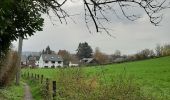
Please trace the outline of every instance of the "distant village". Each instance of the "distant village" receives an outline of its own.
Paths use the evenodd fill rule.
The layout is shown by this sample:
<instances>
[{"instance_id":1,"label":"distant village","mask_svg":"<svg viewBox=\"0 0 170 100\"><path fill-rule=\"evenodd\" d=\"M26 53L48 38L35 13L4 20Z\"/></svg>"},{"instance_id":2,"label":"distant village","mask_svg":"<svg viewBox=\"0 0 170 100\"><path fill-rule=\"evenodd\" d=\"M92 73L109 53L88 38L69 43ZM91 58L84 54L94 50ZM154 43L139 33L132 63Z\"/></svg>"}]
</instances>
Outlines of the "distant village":
<instances>
[{"instance_id":1,"label":"distant village","mask_svg":"<svg viewBox=\"0 0 170 100\"><path fill-rule=\"evenodd\" d=\"M49 68L66 67L84 66L93 65L97 65L102 64L106 63L106 56L101 53L100 53L99 49L97 49L96 54L93 53L91 48L86 42L84 43L80 43L78 49L77 54L70 54L68 51L64 50L59 50L57 53L52 50L51 50L49 46L45 47L47 48L45 49L40 52L23 52L21 58L21 64L22 68ZM115 61L119 59L122 59L122 57L118 57ZM102 56L102 61L100 61L100 59ZM79 47L83 47L86 49L81 48ZM99 58L99 60L97 59L95 58ZM79 57L77 56L82 55ZM97 56L94 56L95 54ZM83 54L84 52L84 56ZM103 62L104 60L104 63Z\"/></svg>"},{"instance_id":2,"label":"distant village","mask_svg":"<svg viewBox=\"0 0 170 100\"><path fill-rule=\"evenodd\" d=\"M40 52L23 52L21 58L21 64L22 68L51 68L64 67L68 67L68 66L70 67L84 65L96 65L98 64L97 60L96 60L93 58L84 58L80 60L78 58L76 55L77 54L70 54L68 51L64 50L59 50L59 52L57 53L51 50L49 46L47 46L45 50L43 50Z\"/></svg>"},{"instance_id":3,"label":"distant village","mask_svg":"<svg viewBox=\"0 0 170 100\"><path fill-rule=\"evenodd\" d=\"M51 47L48 46L43 50L39 52L23 52L21 58L21 64L22 68L49 68L68 67L84 66L101 65L115 63L119 63L133 61L147 59L157 57L170 55L170 45L168 44L163 46L157 45L157 48L156 46L155 51L153 50L145 49L140 51L135 54L131 55L122 55L120 51L118 50L115 51L114 54L108 55L102 52L101 52L99 48L96 48L94 52L90 46L89 46L87 42L83 42L85 43L80 43L76 51L78 52L75 54L70 54L69 51L65 50L60 50L57 52L54 51L49 48Z\"/></svg>"}]
</instances>

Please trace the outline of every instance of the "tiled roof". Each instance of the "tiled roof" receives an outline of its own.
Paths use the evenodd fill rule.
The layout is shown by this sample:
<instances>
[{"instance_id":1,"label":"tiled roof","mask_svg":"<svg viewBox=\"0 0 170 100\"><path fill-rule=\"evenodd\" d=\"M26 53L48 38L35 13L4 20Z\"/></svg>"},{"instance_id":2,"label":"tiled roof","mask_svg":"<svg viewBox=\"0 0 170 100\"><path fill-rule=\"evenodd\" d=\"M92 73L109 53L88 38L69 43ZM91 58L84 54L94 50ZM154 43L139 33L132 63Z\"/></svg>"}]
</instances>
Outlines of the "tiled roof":
<instances>
[{"instance_id":1,"label":"tiled roof","mask_svg":"<svg viewBox=\"0 0 170 100\"><path fill-rule=\"evenodd\" d=\"M55 54L42 54L42 59L45 61L63 61L62 57L59 56Z\"/></svg>"}]
</instances>

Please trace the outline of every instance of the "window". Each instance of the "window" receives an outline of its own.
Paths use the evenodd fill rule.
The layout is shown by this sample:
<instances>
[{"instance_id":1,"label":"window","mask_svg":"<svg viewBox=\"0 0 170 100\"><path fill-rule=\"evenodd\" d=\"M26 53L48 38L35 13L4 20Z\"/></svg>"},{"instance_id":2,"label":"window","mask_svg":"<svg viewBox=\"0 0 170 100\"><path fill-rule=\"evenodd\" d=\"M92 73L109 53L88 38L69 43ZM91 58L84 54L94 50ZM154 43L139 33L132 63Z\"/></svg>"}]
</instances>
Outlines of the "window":
<instances>
[{"instance_id":1,"label":"window","mask_svg":"<svg viewBox=\"0 0 170 100\"><path fill-rule=\"evenodd\" d=\"M58 64L61 64L61 61L58 61Z\"/></svg>"},{"instance_id":2,"label":"window","mask_svg":"<svg viewBox=\"0 0 170 100\"><path fill-rule=\"evenodd\" d=\"M44 68L48 68L48 66L44 66Z\"/></svg>"},{"instance_id":3,"label":"window","mask_svg":"<svg viewBox=\"0 0 170 100\"><path fill-rule=\"evenodd\" d=\"M54 64L53 66L52 64L51 68L55 68Z\"/></svg>"},{"instance_id":4,"label":"window","mask_svg":"<svg viewBox=\"0 0 170 100\"><path fill-rule=\"evenodd\" d=\"M48 63L48 61L45 61L45 63Z\"/></svg>"},{"instance_id":5,"label":"window","mask_svg":"<svg viewBox=\"0 0 170 100\"><path fill-rule=\"evenodd\" d=\"M56 61L52 61L50 62L54 64L55 62Z\"/></svg>"}]
</instances>

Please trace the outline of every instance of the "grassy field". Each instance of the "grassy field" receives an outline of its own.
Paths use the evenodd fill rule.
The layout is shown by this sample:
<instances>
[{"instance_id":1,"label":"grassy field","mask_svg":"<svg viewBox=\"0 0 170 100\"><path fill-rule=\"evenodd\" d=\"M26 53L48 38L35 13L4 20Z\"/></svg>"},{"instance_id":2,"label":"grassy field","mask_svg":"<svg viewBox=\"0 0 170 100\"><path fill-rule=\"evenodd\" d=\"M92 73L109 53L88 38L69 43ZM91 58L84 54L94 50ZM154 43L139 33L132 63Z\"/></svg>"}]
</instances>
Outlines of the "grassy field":
<instances>
[{"instance_id":1,"label":"grassy field","mask_svg":"<svg viewBox=\"0 0 170 100\"><path fill-rule=\"evenodd\" d=\"M117 77L122 74L128 76L133 77L135 83L139 84L142 90L147 94L147 93L151 93L156 95L159 96L163 95L167 96L167 99L170 100L170 57L161 57L163 58L159 58L147 60L133 62L129 62L120 64L114 64L102 66L84 67L81 68L81 71L83 71L83 76L84 76L88 79L96 77L97 78L102 82L105 84L109 84L111 81L113 79ZM26 72L34 73L42 75L43 74L44 76L53 80L58 78L58 75L61 70L61 69L24 69L22 71L23 73ZM67 73L69 74L70 69L73 70L78 68L68 68L66 69L62 69L63 70L68 70Z\"/></svg>"}]
</instances>

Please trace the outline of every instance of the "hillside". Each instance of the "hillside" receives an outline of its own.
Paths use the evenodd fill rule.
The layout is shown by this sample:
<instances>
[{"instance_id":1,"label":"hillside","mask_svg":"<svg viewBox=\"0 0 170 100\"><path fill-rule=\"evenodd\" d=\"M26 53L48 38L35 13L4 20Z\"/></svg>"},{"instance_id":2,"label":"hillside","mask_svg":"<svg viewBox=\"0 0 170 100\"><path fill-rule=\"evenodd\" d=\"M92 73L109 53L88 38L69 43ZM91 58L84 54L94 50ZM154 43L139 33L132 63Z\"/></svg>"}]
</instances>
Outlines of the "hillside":
<instances>
[{"instance_id":1,"label":"hillside","mask_svg":"<svg viewBox=\"0 0 170 100\"><path fill-rule=\"evenodd\" d=\"M114 64L102 66L84 67L81 68L81 71L83 71L83 75L88 79L95 77L100 78L98 79L106 84L109 84L111 80L119 76L120 75L124 75L132 77L134 79L135 83L139 84L142 90L149 94L150 92L155 94L158 95L158 96L163 94L164 95L168 97L166 98L170 98L170 57L161 57L163 58L158 58L140 61L130 62L119 64ZM27 72L39 74L43 74L46 77L53 79L57 79L60 70L62 69L24 69L22 73ZM70 68L66 68L67 72L67 73L64 74L69 74ZM78 69L76 68L71 68L71 70Z\"/></svg>"}]
</instances>

